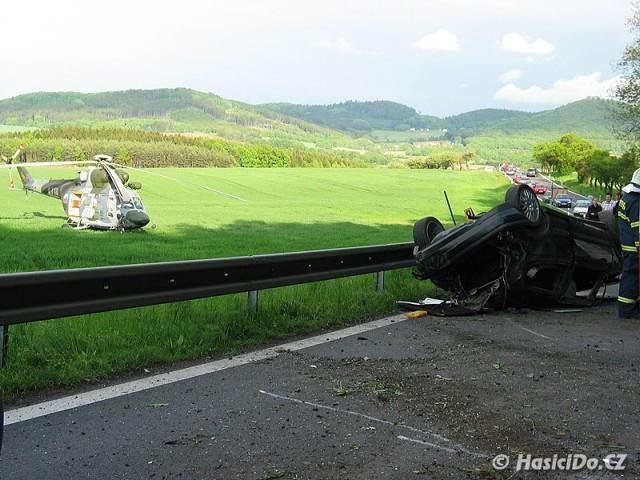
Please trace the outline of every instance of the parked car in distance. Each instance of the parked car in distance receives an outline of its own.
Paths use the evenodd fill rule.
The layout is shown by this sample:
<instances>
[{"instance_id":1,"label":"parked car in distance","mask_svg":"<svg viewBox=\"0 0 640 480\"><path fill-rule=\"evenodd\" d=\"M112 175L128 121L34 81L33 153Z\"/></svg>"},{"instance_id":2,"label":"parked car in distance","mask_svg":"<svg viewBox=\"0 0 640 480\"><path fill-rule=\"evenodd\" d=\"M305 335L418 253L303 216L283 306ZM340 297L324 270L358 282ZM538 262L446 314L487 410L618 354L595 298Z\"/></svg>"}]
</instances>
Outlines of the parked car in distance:
<instances>
[{"instance_id":1,"label":"parked car in distance","mask_svg":"<svg viewBox=\"0 0 640 480\"><path fill-rule=\"evenodd\" d=\"M535 168L529 168L526 173L527 177L536 177L537 175L537 169Z\"/></svg>"},{"instance_id":2,"label":"parked car in distance","mask_svg":"<svg viewBox=\"0 0 640 480\"><path fill-rule=\"evenodd\" d=\"M529 178L525 177L524 177L520 179L518 183L524 185L529 185L531 184L531 180Z\"/></svg>"},{"instance_id":3,"label":"parked car in distance","mask_svg":"<svg viewBox=\"0 0 640 480\"><path fill-rule=\"evenodd\" d=\"M545 186L537 184L538 183L532 183L528 186L538 195L544 194L547 192L547 188Z\"/></svg>"},{"instance_id":4,"label":"parked car in distance","mask_svg":"<svg viewBox=\"0 0 640 480\"><path fill-rule=\"evenodd\" d=\"M515 168L511 167L509 167L506 172L507 175L511 176L515 175L516 171Z\"/></svg>"},{"instance_id":5,"label":"parked car in distance","mask_svg":"<svg viewBox=\"0 0 640 480\"><path fill-rule=\"evenodd\" d=\"M512 181L517 184L520 183L521 183L522 179L519 175L514 175Z\"/></svg>"},{"instance_id":6,"label":"parked car in distance","mask_svg":"<svg viewBox=\"0 0 640 480\"><path fill-rule=\"evenodd\" d=\"M560 208L571 208L572 206L572 202L571 197L565 194L558 194L552 201L552 205L553 205Z\"/></svg>"},{"instance_id":7,"label":"parked car in distance","mask_svg":"<svg viewBox=\"0 0 640 480\"><path fill-rule=\"evenodd\" d=\"M577 200L575 205L572 210L573 215L580 217L585 217L590 203L588 200Z\"/></svg>"}]
</instances>

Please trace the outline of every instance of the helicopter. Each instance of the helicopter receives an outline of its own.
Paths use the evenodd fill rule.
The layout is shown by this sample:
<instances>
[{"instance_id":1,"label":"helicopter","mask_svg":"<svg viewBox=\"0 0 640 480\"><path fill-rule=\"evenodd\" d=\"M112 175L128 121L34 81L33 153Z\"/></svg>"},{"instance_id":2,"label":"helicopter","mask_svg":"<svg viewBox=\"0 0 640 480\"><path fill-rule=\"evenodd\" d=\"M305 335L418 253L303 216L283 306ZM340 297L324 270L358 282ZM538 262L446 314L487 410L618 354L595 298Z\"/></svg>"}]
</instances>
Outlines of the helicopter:
<instances>
[{"instance_id":1,"label":"helicopter","mask_svg":"<svg viewBox=\"0 0 640 480\"><path fill-rule=\"evenodd\" d=\"M12 168L16 168L23 186L24 190L38 193L61 200L64 211L68 218L65 226L72 226L78 229L117 230L122 232L142 228L150 222L150 218L137 191L142 186L137 182L129 182L129 173L117 167L109 155L95 155L93 161L69 162L30 162L29 167L52 166L89 165L86 169L82 170L75 179L52 180L35 179L26 168L26 155L22 144L11 158L2 156L6 163L0 167L10 169L10 182L13 187ZM18 159L19 163L13 163Z\"/></svg>"}]
</instances>

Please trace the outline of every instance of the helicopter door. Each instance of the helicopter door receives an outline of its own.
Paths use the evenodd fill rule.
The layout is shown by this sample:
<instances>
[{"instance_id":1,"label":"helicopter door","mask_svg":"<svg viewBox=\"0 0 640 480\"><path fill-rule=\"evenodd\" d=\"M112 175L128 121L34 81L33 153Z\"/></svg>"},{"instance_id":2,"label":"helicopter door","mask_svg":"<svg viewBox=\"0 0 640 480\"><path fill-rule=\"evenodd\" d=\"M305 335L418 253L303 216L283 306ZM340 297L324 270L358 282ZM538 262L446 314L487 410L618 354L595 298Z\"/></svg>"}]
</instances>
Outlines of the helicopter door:
<instances>
[{"instance_id":1,"label":"helicopter door","mask_svg":"<svg viewBox=\"0 0 640 480\"><path fill-rule=\"evenodd\" d=\"M82 194L81 192L70 192L67 207L67 212L69 217L73 220L77 220L81 217Z\"/></svg>"},{"instance_id":2,"label":"helicopter door","mask_svg":"<svg viewBox=\"0 0 640 480\"><path fill-rule=\"evenodd\" d=\"M109 223L113 225L117 225L118 221L118 213L116 197L111 189L109 192L104 194L100 195L100 204L101 208L100 212L100 216L103 222Z\"/></svg>"},{"instance_id":3,"label":"helicopter door","mask_svg":"<svg viewBox=\"0 0 640 480\"><path fill-rule=\"evenodd\" d=\"M79 216L84 219L92 219L95 215L96 199L94 194L84 194L81 198L81 203L80 207Z\"/></svg>"},{"instance_id":4,"label":"helicopter door","mask_svg":"<svg viewBox=\"0 0 640 480\"><path fill-rule=\"evenodd\" d=\"M101 221L108 223L114 223L115 213L115 197L109 192L100 194L98 198L98 210Z\"/></svg>"}]
</instances>

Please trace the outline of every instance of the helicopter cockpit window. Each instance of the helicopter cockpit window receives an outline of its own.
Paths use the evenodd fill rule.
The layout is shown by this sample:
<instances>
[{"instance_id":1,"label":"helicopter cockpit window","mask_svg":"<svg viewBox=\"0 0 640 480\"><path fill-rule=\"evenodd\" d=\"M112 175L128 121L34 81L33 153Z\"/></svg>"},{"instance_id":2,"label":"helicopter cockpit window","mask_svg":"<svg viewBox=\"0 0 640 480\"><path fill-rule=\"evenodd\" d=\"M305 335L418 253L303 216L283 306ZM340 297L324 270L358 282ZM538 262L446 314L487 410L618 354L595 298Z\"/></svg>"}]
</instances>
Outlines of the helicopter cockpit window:
<instances>
[{"instance_id":1,"label":"helicopter cockpit window","mask_svg":"<svg viewBox=\"0 0 640 480\"><path fill-rule=\"evenodd\" d=\"M140 198L136 196L133 196L132 198L132 202L135 208L138 209L143 209L144 207Z\"/></svg>"}]
</instances>

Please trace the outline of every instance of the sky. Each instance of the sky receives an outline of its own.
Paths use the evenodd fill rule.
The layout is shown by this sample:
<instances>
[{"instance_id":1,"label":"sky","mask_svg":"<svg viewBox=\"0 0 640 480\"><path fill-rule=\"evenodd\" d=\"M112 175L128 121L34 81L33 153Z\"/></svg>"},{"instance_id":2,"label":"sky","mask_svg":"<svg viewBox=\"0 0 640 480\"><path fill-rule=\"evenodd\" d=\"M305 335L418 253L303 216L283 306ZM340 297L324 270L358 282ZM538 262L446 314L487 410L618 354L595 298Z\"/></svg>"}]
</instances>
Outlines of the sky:
<instances>
[{"instance_id":1,"label":"sky","mask_svg":"<svg viewBox=\"0 0 640 480\"><path fill-rule=\"evenodd\" d=\"M350 100L393 100L414 107L421 113L444 116L481 108L504 108L535 111L551 108L589 96L609 96L619 77L616 65L626 45L634 39L626 24L633 11L632 0L169 0L49 1L21 0L3 4L0 26L4 41L0 42L0 99L35 91L110 91L136 88L187 87L250 103L285 102L308 104L327 104Z\"/></svg>"}]
</instances>

